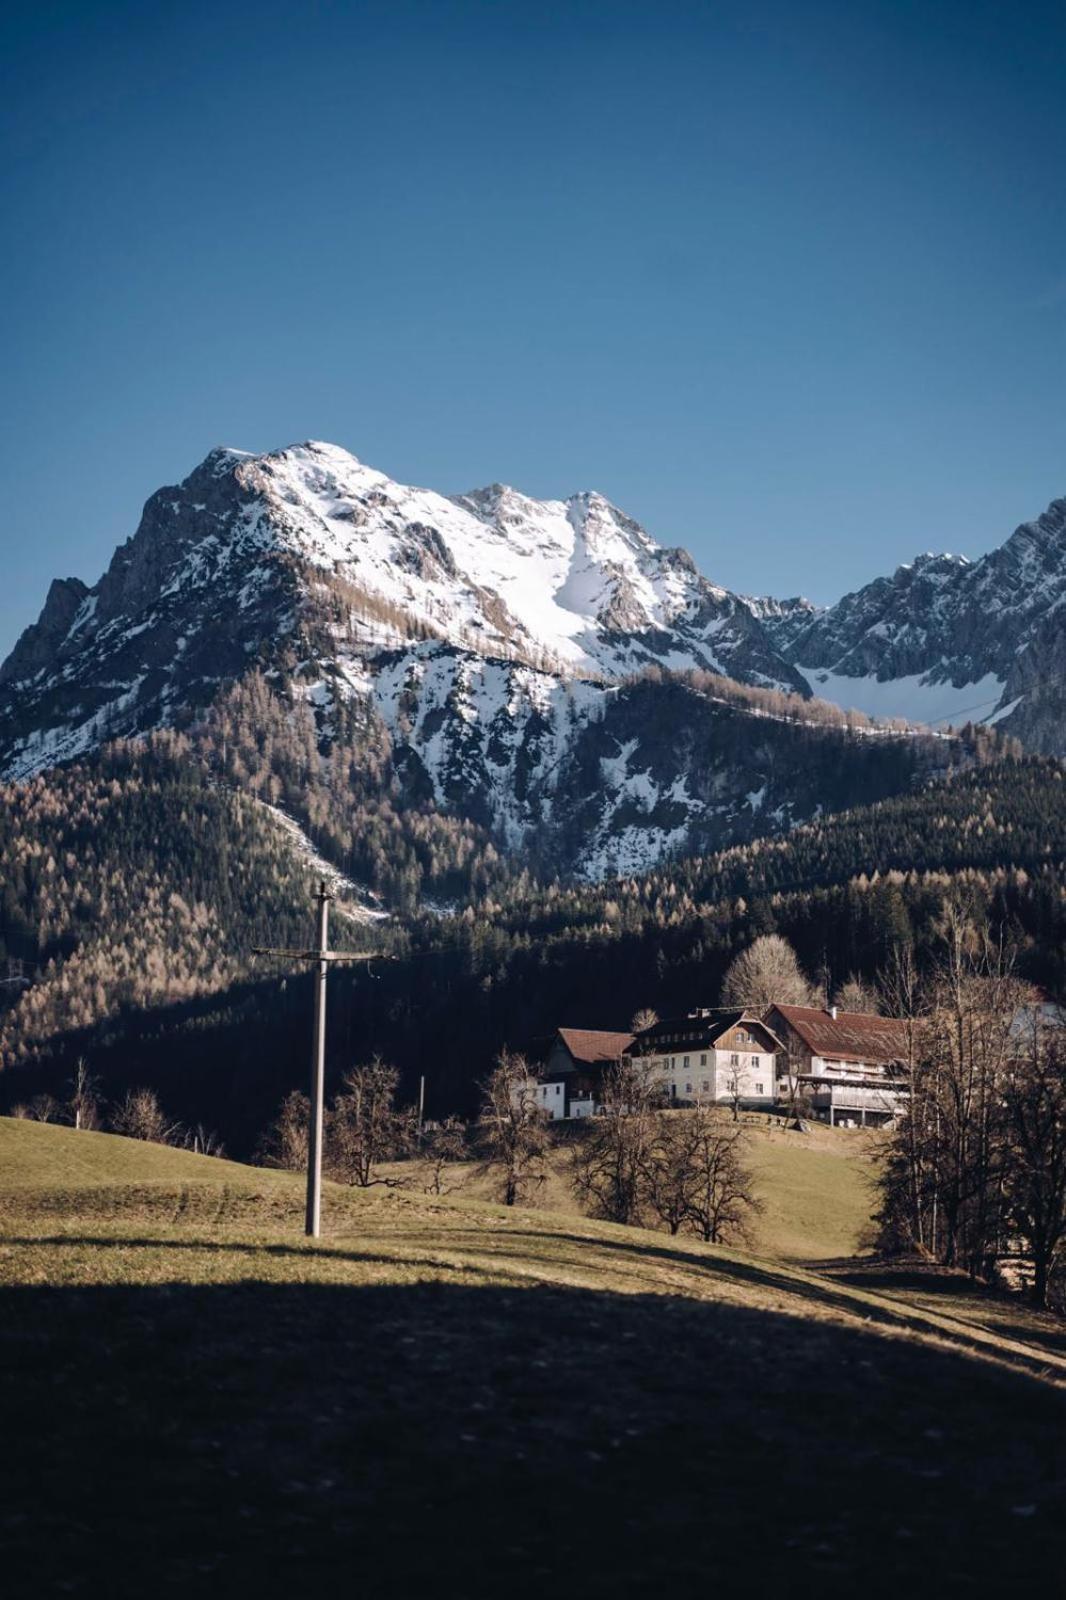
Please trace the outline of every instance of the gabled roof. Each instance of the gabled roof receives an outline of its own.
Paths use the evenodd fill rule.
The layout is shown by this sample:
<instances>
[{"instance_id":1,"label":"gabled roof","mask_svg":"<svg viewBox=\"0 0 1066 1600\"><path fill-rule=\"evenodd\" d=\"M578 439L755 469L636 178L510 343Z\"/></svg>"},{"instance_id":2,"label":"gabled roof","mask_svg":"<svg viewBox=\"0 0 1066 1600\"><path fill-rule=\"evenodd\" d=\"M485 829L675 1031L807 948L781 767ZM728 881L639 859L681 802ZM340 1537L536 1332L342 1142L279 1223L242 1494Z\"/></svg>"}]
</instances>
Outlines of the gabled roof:
<instances>
[{"instance_id":1,"label":"gabled roof","mask_svg":"<svg viewBox=\"0 0 1066 1600\"><path fill-rule=\"evenodd\" d=\"M835 1018L826 1009L778 1004L771 1009L770 1015L778 1014L792 1027L813 1054L824 1058L873 1063L888 1063L906 1058L908 1046L905 1021L872 1014L838 1011Z\"/></svg>"},{"instance_id":2,"label":"gabled roof","mask_svg":"<svg viewBox=\"0 0 1066 1600\"><path fill-rule=\"evenodd\" d=\"M588 1065L618 1060L633 1040L632 1033L602 1031L561 1027L556 1032L575 1061Z\"/></svg>"},{"instance_id":3,"label":"gabled roof","mask_svg":"<svg viewBox=\"0 0 1066 1600\"><path fill-rule=\"evenodd\" d=\"M659 1051L682 1051L686 1048L709 1048L735 1025L742 1024L759 1032L773 1050L784 1049L770 1028L758 1015L743 1009L705 1008L681 1016L661 1019L635 1037L635 1042L641 1054Z\"/></svg>"}]
</instances>

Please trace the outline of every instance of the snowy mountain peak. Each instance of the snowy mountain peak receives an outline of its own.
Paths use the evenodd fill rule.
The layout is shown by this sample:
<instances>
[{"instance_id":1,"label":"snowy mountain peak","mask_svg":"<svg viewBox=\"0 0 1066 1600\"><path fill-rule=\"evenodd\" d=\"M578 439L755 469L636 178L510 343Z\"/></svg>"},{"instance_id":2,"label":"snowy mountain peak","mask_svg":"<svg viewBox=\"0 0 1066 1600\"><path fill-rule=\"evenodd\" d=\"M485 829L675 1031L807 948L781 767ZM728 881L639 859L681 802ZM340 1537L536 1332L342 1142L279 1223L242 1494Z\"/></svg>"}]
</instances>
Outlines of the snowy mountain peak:
<instances>
[{"instance_id":1,"label":"snowy mountain peak","mask_svg":"<svg viewBox=\"0 0 1066 1600\"><path fill-rule=\"evenodd\" d=\"M91 591L71 579L55 586L37 624L26 631L2 670L2 680L18 687L14 701L0 705L0 770L21 775L86 748L103 737L150 728L210 699L221 683L292 648L306 659L309 628L320 653L324 628L345 660L338 671L348 685L369 683L381 656L407 648L414 638L436 639L486 659L518 659L558 674L620 678L652 665L704 668L756 684L809 692L738 598L703 579L685 553L663 549L641 526L597 491L538 501L500 483L454 498L399 483L334 444L312 440L260 455L219 446L177 487L161 489L147 501L137 533L118 548L107 571Z\"/></svg>"},{"instance_id":2,"label":"snowy mountain peak","mask_svg":"<svg viewBox=\"0 0 1066 1600\"><path fill-rule=\"evenodd\" d=\"M971 564L967 556L944 552L925 551L915 556L911 562L903 564L896 570L900 573L910 573L940 571L947 575L952 575L960 568Z\"/></svg>"}]
</instances>

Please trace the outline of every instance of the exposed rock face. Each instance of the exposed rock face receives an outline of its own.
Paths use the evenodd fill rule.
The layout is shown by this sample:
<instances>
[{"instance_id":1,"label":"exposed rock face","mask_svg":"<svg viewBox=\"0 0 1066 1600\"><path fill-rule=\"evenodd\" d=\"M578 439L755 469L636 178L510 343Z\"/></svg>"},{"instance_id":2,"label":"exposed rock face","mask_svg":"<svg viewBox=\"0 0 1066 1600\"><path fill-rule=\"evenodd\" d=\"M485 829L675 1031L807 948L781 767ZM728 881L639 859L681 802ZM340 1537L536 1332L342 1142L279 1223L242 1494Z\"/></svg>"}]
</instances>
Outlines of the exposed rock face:
<instances>
[{"instance_id":1,"label":"exposed rock face","mask_svg":"<svg viewBox=\"0 0 1066 1600\"><path fill-rule=\"evenodd\" d=\"M0 667L0 683L30 676L48 667L72 627L79 612L90 591L79 578L72 578L52 580L39 620L24 630L7 660Z\"/></svg>"},{"instance_id":2,"label":"exposed rock face","mask_svg":"<svg viewBox=\"0 0 1066 1600\"><path fill-rule=\"evenodd\" d=\"M160 490L148 501L136 534L118 549L107 571L92 591L75 579L54 583L39 622L25 632L1 673L7 692L0 703L0 772L17 778L78 754L104 738L146 730L210 700L220 684L254 664L271 667L288 646L307 652L302 630L323 611L323 592L332 589L326 626L314 634L315 654L343 651L355 677L364 678L379 654L427 634L485 655L524 659L559 672L616 676L659 662L702 667L809 695L802 678L779 656L742 602L698 576L689 557L661 549L638 525L594 493L562 502L537 502L499 485L454 500L396 484L332 445L310 444L260 457L217 449L179 487Z\"/></svg>"},{"instance_id":3,"label":"exposed rock face","mask_svg":"<svg viewBox=\"0 0 1066 1600\"><path fill-rule=\"evenodd\" d=\"M956 720L994 720L1035 749L1066 755L1066 724L1061 717L1066 691L1062 670L1066 631L1066 499L1058 499L1035 521L1021 525L1003 545L975 562L953 555L926 555L848 596L788 637L769 626L776 643L796 663L815 692L844 704L850 691L855 705L918 718L935 705Z\"/></svg>"},{"instance_id":4,"label":"exposed rock face","mask_svg":"<svg viewBox=\"0 0 1066 1600\"><path fill-rule=\"evenodd\" d=\"M269 659L291 624L298 598L295 563L263 536L254 507L233 494L240 461L232 452L214 452L178 489L161 489L147 502L137 533L117 550L108 569L93 590L69 579L59 595L54 583L39 622L25 633L0 673L0 771L16 779L78 754L109 738L170 723L182 708L209 701L220 683L240 674L259 658Z\"/></svg>"},{"instance_id":5,"label":"exposed rock face","mask_svg":"<svg viewBox=\"0 0 1066 1600\"><path fill-rule=\"evenodd\" d=\"M310 443L259 457L219 448L178 487L160 489L94 589L72 578L53 583L43 611L0 670L0 776L22 778L112 738L182 721L210 703L225 684L256 668L313 707L321 738L328 742L354 701L388 737L393 778L401 792L483 821L503 844L584 874L637 870L668 854L781 830L822 810L894 792L946 755L926 740L845 739L835 730L796 729L775 703L747 713L677 681L633 681L648 668L703 669L750 685L860 705L873 684L886 712L913 716L914 686L1001 707L1037 749L1063 749L1062 694L1045 681L1065 669L1060 603L1066 593L1063 501L982 562L927 556L822 612L805 600L744 599L702 577L685 551L666 549L598 493L539 502L499 483L453 498L399 485L332 445Z\"/></svg>"}]
</instances>

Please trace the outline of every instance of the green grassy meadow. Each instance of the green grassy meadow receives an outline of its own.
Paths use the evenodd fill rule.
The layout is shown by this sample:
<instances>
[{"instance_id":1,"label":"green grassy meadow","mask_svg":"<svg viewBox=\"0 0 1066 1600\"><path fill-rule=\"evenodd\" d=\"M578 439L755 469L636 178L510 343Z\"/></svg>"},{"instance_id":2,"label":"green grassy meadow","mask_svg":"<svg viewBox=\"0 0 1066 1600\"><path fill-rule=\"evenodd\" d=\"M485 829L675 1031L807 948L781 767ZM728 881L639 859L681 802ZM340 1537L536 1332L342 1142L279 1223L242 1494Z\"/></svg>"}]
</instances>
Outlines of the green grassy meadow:
<instances>
[{"instance_id":1,"label":"green grassy meadow","mask_svg":"<svg viewBox=\"0 0 1066 1600\"><path fill-rule=\"evenodd\" d=\"M589 1221L563 1209L503 1209L478 1196L476 1180L441 1199L410 1189L327 1190L324 1239L304 1241L299 1178L98 1134L0 1118L0 1581L5 1595L162 1595L623 1596L845 1592L972 1595L1060 1574L1066 1489L1066 1325L947 1274L885 1265L854 1255L869 1208L869 1153L841 1133L792 1143L778 1130L751 1138L765 1209L752 1247L737 1251Z\"/></svg>"}]
</instances>

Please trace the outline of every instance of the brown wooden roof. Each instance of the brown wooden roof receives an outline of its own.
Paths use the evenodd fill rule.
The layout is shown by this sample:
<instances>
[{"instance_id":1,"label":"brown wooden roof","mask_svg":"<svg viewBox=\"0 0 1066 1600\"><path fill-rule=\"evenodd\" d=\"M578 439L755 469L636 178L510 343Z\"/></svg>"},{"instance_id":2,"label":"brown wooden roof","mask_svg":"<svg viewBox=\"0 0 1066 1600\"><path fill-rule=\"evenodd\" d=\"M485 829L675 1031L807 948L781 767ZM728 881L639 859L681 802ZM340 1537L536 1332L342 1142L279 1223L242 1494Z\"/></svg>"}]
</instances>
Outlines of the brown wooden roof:
<instances>
[{"instance_id":1,"label":"brown wooden roof","mask_svg":"<svg viewBox=\"0 0 1066 1600\"><path fill-rule=\"evenodd\" d=\"M835 1020L826 1009L778 1004L771 1009L770 1015L778 1014L793 1028L813 1054L824 1058L875 1063L884 1063L907 1058L906 1024L902 1020L869 1014L838 1011Z\"/></svg>"},{"instance_id":2,"label":"brown wooden roof","mask_svg":"<svg viewBox=\"0 0 1066 1600\"><path fill-rule=\"evenodd\" d=\"M570 1028L558 1028L558 1035L575 1061L589 1065L619 1059L633 1039L632 1033L613 1032Z\"/></svg>"}]
</instances>

